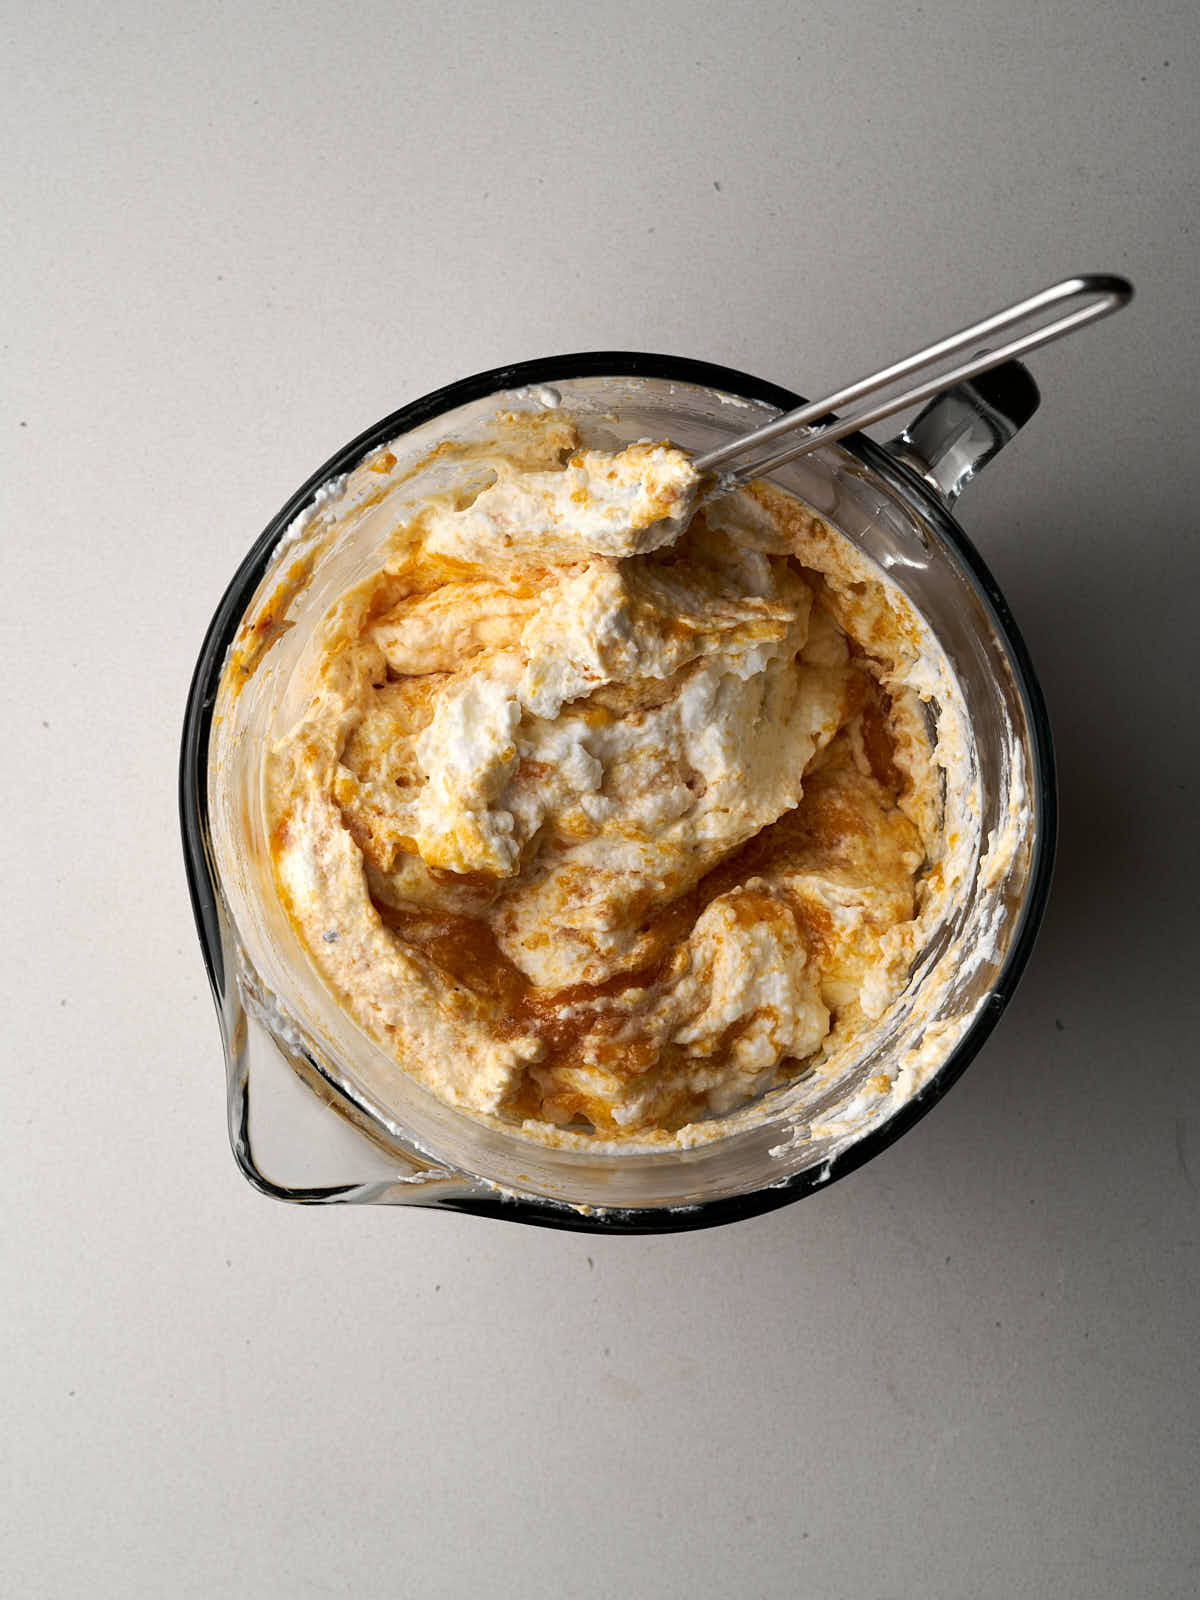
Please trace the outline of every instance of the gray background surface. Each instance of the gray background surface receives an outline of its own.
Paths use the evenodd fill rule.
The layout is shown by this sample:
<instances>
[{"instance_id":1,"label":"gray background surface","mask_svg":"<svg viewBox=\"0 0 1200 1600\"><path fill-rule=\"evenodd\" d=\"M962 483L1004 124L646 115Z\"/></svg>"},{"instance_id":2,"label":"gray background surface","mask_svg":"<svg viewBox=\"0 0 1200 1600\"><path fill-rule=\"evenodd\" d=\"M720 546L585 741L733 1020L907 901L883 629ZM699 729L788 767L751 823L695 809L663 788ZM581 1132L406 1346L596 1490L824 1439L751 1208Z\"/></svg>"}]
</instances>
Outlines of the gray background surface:
<instances>
[{"instance_id":1,"label":"gray background surface","mask_svg":"<svg viewBox=\"0 0 1200 1600\"><path fill-rule=\"evenodd\" d=\"M1191 1595L1200 1580L1197 1328L1200 1225L1196 998L1197 194L1200 27L1193 4L877 4L420 6L393 4L5 7L3 230L4 827L3 1399L0 1591L15 1595L844 1596ZM658 349L728 362L812 394L1066 273L1126 272L1140 296L1119 318L1034 358L1044 409L964 502L961 515L1006 589L1042 675L1059 743L1063 810L1058 884L1032 965L1000 1028L948 1100L870 1167L795 1207L725 1231L648 1240L584 1238L418 1211L285 1208L247 1189L227 1152L218 1038L182 878L174 793L177 736L189 674L209 615L252 538L316 464L376 417L455 377L507 360L592 346Z\"/></svg>"}]
</instances>

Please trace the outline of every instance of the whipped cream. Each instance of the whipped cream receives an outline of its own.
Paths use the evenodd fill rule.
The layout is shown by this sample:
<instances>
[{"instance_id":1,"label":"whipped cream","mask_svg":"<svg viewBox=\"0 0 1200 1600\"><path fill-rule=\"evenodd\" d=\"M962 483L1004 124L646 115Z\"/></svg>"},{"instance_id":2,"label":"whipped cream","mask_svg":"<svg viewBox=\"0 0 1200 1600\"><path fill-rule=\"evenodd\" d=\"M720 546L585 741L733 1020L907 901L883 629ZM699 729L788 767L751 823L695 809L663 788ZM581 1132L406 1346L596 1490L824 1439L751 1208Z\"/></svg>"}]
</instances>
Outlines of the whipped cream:
<instances>
[{"instance_id":1,"label":"whipped cream","mask_svg":"<svg viewBox=\"0 0 1200 1600\"><path fill-rule=\"evenodd\" d=\"M447 1102L548 1137L659 1138L690 1144L705 1124L828 1064L889 1008L959 874L941 832L940 772L924 715L922 629L912 610L840 536L783 492L758 483L697 509L701 485L687 455L667 444L640 443L617 453L585 451L562 423L544 431L548 461L529 446L476 461L475 489L432 497L391 529L369 574L340 597L314 636L307 708L266 758L265 781L278 890L317 970L354 1018L401 1066Z\"/></svg>"},{"instance_id":2,"label":"whipped cream","mask_svg":"<svg viewBox=\"0 0 1200 1600\"><path fill-rule=\"evenodd\" d=\"M465 561L571 561L585 552L616 558L644 554L674 541L688 524L696 501L700 481L688 455L667 445L642 442L615 454L587 450L574 455L563 467L549 472L519 471L498 461L496 482L481 493L470 508L437 519L428 536L428 550Z\"/></svg>"}]
</instances>

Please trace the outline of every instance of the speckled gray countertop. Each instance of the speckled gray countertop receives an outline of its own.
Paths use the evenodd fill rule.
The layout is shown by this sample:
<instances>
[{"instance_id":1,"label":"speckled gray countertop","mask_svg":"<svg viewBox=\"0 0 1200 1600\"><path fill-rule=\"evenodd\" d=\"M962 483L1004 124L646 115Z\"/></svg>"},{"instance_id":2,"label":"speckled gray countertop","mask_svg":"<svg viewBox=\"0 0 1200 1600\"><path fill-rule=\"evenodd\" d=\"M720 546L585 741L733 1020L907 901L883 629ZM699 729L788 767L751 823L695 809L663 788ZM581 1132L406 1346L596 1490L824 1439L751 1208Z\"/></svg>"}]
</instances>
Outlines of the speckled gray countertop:
<instances>
[{"instance_id":1,"label":"speckled gray countertop","mask_svg":"<svg viewBox=\"0 0 1200 1600\"><path fill-rule=\"evenodd\" d=\"M0 1587L12 1595L831 1596L1190 1596L1200 1584L1200 1401L1196 1373L1200 1225L1196 986L1197 200L1200 23L1192 4L819 5L219 5L176 10L117 2L12 11L5 33L3 383L5 1048L2 1455ZM1040 671L1059 743L1063 815L1057 886L1032 964L998 1030L948 1099L875 1163L797 1206L723 1231L653 1239L585 1238L421 1211L286 1208L251 1192L227 1151L218 1038L181 872L174 794L177 737L189 675L209 614L256 532L332 449L387 411L469 371L558 350L641 347L722 361L812 394L1069 272L1124 272L1139 298L1118 318L1033 358L1043 410L962 503L961 516L1006 590Z\"/></svg>"}]
</instances>

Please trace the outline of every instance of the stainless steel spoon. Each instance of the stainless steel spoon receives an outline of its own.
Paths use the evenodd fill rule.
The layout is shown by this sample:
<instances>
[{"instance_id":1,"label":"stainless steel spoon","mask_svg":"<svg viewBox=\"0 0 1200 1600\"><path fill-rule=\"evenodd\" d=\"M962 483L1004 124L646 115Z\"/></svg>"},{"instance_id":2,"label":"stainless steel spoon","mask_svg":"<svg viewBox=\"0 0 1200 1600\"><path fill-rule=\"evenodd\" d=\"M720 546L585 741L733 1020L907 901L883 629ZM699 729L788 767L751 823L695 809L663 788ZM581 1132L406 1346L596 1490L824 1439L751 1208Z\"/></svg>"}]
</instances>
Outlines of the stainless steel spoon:
<instances>
[{"instance_id":1,"label":"stainless steel spoon","mask_svg":"<svg viewBox=\"0 0 1200 1600\"><path fill-rule=\"evenodd\" d=\"M819 400L810 402L723 446L696 458L693 464L700 473L719 472L719 489L749 480L1003 364L1123 307L1133 298L1133 285L1119 276L1093 274L1066 279ZM998 348L984 348L967 361L888 398L873 400L868 398L982 341L1028 324L1039 324ZM783 448L763 453L765 448L798 432ZM831 416L843 406L853 407L838 417ZM1043 320L1050 311L1060 312L1051 322ZM1063 309L1079 301L1074 310Z\"/></svg>"}]
</instances>

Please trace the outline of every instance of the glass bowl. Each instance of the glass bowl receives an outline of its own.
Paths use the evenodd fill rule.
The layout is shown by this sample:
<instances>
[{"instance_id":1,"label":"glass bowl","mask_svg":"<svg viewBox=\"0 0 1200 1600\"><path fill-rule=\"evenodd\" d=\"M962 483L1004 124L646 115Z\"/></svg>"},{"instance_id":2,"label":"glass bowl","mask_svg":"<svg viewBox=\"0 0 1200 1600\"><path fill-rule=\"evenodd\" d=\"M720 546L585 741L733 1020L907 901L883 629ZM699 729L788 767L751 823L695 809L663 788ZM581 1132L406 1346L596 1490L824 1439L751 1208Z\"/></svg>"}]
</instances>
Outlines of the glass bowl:
<instances>
[{"instance_id":1,"label":"glass bowl","mask_svg":"<svg viewBox=\"0 0 1200 1600\"><path fill-rule=\"evenodd\" d=\"M445 1105L405 1074L357 1027L318 978L274 893L262 814L260 758L270 719L293 690L310 623L370 559L361 543L334 545L286 612L292 627L265 653L250 694L230 695L221 683L239 629L286 577L297 534L353 470L384 447L417 469L405 491L415 500L446 481L436 445L486 432L497 412L563 409L577 419L586 443L612 447L643 437L666 438L699 454L801 403L795 394L740 372L675 357L603 352L554 357L478 374L423 398L384 419L343 448L296 493L254 544L219 605L200 652L185 715L179 783L188 882L225 1044L230 1138L243 1173L260 1189L285 1201L439 1205L544 1225L632 1232L677 1230L728 1221L788 1203L853 1170L913 1125L957 1079L995 1024L1026 962L1048 895L1057 818L1053 758L1044 703L1023 644L996 583L948 509L964 485L1035 410L1038 392L1017 363L939 398L887 448L858 435L787 465L770 475L863 551L922 613L954 675L969 724L982 836L965 895L916 962L903 995L852 1070L814 1096L798 1084L739 1117L727 1136L686 1149L557 1149ZM999 868L986 849L1007 831L1012 843Z\"/></svg>"}]
</instances>

